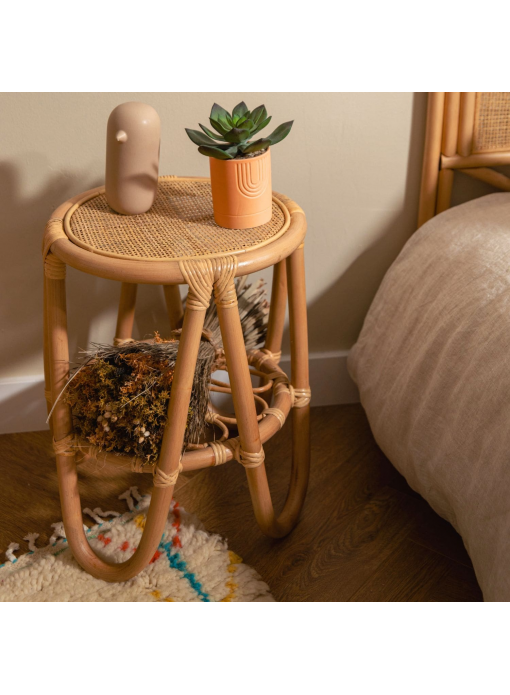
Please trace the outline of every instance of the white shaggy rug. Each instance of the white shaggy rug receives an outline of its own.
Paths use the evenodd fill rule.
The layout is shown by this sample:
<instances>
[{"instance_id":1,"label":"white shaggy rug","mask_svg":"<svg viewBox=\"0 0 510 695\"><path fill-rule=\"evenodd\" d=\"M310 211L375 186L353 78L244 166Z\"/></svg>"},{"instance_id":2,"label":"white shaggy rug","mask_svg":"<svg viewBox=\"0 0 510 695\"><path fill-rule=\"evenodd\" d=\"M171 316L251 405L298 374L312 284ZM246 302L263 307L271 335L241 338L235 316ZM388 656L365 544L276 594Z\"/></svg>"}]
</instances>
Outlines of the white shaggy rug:
<instances>
[{"instance_id":1,"label":"white shaggy rug","mask_svg":"<svg viewBox=\"0 0 510 695\"><path fill-rule=\"evenodd\" d=\"M31 551L16 558L17 544L11 544L6 554L8 559L0 568L0 601L117 602L156 602L160 601L203 602L219 601L236 602L273 601L269 588L252 568L244 564L218 535L209 534L200 528L201 524L195 517L186 512L173 502L161 542L150 565L133 579L122 583L108 583L94 578L82 570L73 557L65 538L65 531L62 523L54 524L55 532L47 547L38 549L34 544L37 534L27 536ZM86 530L90 544L102 558L119 563L133 554L140 540L145 523L150 496L140 496L136 488L132 488L122 496L131 510L110 520L103 518L117 513L98 510L83 510L99 523Z\"/></svg>"}]
</instances>

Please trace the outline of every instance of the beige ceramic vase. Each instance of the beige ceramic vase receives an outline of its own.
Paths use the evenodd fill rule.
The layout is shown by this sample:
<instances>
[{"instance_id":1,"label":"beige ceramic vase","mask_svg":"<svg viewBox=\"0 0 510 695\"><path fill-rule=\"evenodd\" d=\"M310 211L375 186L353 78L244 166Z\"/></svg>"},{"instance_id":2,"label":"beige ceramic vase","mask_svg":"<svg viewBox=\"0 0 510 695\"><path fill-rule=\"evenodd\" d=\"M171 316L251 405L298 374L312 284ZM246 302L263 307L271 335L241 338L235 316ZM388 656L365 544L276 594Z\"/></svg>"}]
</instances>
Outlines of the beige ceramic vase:
<instances>
[{"instance_id":1,"label":"beige ceramic vase","mask_svg":"<svg viewBox=\"0 0 510 695\"><path fill-rule=\"evenodd\" d=\"M246 229L262 225L270 221L272 214L272 194L270 148L263 155L244 159L221 160L210 157L210 168L214 215L216 223L220 226L232 229Z\"/></svg>"},{"instance_id":2,"label":"beige ceramic vase","mask_svg":"<svg viewBox=\"0 0 510 695\"><path fill-rule=\"evenodd\" d=\"M160 119L154 108L141 102L127 102L116 107L110 115L107 127L107 142L105 188L106 199L111 208L117 212L126 215L137 215L148 211L153 204L157 191L159 167L160 135Z\"/></svg>"}]
</instances>

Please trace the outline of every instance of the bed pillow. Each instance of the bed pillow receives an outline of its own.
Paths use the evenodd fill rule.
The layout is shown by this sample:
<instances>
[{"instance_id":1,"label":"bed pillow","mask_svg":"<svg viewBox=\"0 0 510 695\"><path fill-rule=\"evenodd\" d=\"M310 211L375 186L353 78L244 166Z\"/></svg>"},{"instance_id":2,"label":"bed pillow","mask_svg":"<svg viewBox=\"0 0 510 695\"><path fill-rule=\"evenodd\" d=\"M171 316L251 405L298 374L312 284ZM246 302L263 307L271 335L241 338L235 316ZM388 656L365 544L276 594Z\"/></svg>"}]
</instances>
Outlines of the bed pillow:
<instances>
[{"instance_id":1,"label":"bed pillow","mask_svg":"<svg viewBox=\"0 0 510 695\"><path fill-rule=\"evenodd\" d=\"M420 493L440 515L452 523L463 538L486 601L510 601L510 193L496 193L453 208L430 220L412 237L386 275L368 313L360 336L349 357L349 370L356 383L376 441L413 489Z\"/></svg>"}]
</instances>

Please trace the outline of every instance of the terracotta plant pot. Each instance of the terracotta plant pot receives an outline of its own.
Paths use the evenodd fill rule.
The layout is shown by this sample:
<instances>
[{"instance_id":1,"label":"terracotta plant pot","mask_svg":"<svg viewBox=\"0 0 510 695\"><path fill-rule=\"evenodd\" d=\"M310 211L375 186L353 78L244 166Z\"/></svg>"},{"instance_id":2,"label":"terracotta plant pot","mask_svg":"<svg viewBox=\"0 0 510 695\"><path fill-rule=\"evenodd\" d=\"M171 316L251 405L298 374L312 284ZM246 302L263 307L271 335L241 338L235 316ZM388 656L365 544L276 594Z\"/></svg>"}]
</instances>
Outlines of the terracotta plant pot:
<instances>
[{"instance_id":1,"label":"terracotta plant pot","mask_svg":"<svg viewBox=\"0 0 510 695\"><path fill-rule=\"evenodd\" d=\"M221 160L210 157L210 168L214 215L216 223L220 226L231 229L245 229L262 225L270 221L272 214L272 194L270 148L260 156L244 159Z\"/></svg>"}]
</instances>

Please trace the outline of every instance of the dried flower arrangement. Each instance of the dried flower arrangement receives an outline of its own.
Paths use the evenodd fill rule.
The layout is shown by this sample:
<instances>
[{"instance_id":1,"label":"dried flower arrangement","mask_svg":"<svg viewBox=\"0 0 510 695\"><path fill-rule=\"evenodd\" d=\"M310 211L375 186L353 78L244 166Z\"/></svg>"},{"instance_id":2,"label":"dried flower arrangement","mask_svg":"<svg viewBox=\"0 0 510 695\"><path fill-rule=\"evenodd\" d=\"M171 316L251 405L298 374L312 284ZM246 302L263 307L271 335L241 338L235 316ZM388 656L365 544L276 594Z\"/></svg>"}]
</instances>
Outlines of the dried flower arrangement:
<instances>
[{"instance_id":1,"label":"dried flower arrangement","mask_svg":"<svg viewBox=\"0 0 510 695\"><path fill-rule=\"evenodd\" d=\"M86 360L70 378L61 396L72 409L75 430L79 436L104 451L135 455L149 464L157 460L167 418L167 411L179 343L178 339L162 340L157 332L153 340L133 342L120 346L94 344L90 349L82 352ZM198 443L204 435L209 401L209 383L212 372L222 365L218 361L222 346L216 307L213 301L206 314L203 339L200 346L195 372L184 445ZM269 309L263 280L252 290L244 277L235 281L244 338L247 349L252 349L264 342Z\"/></svg>"}]
</instances>

